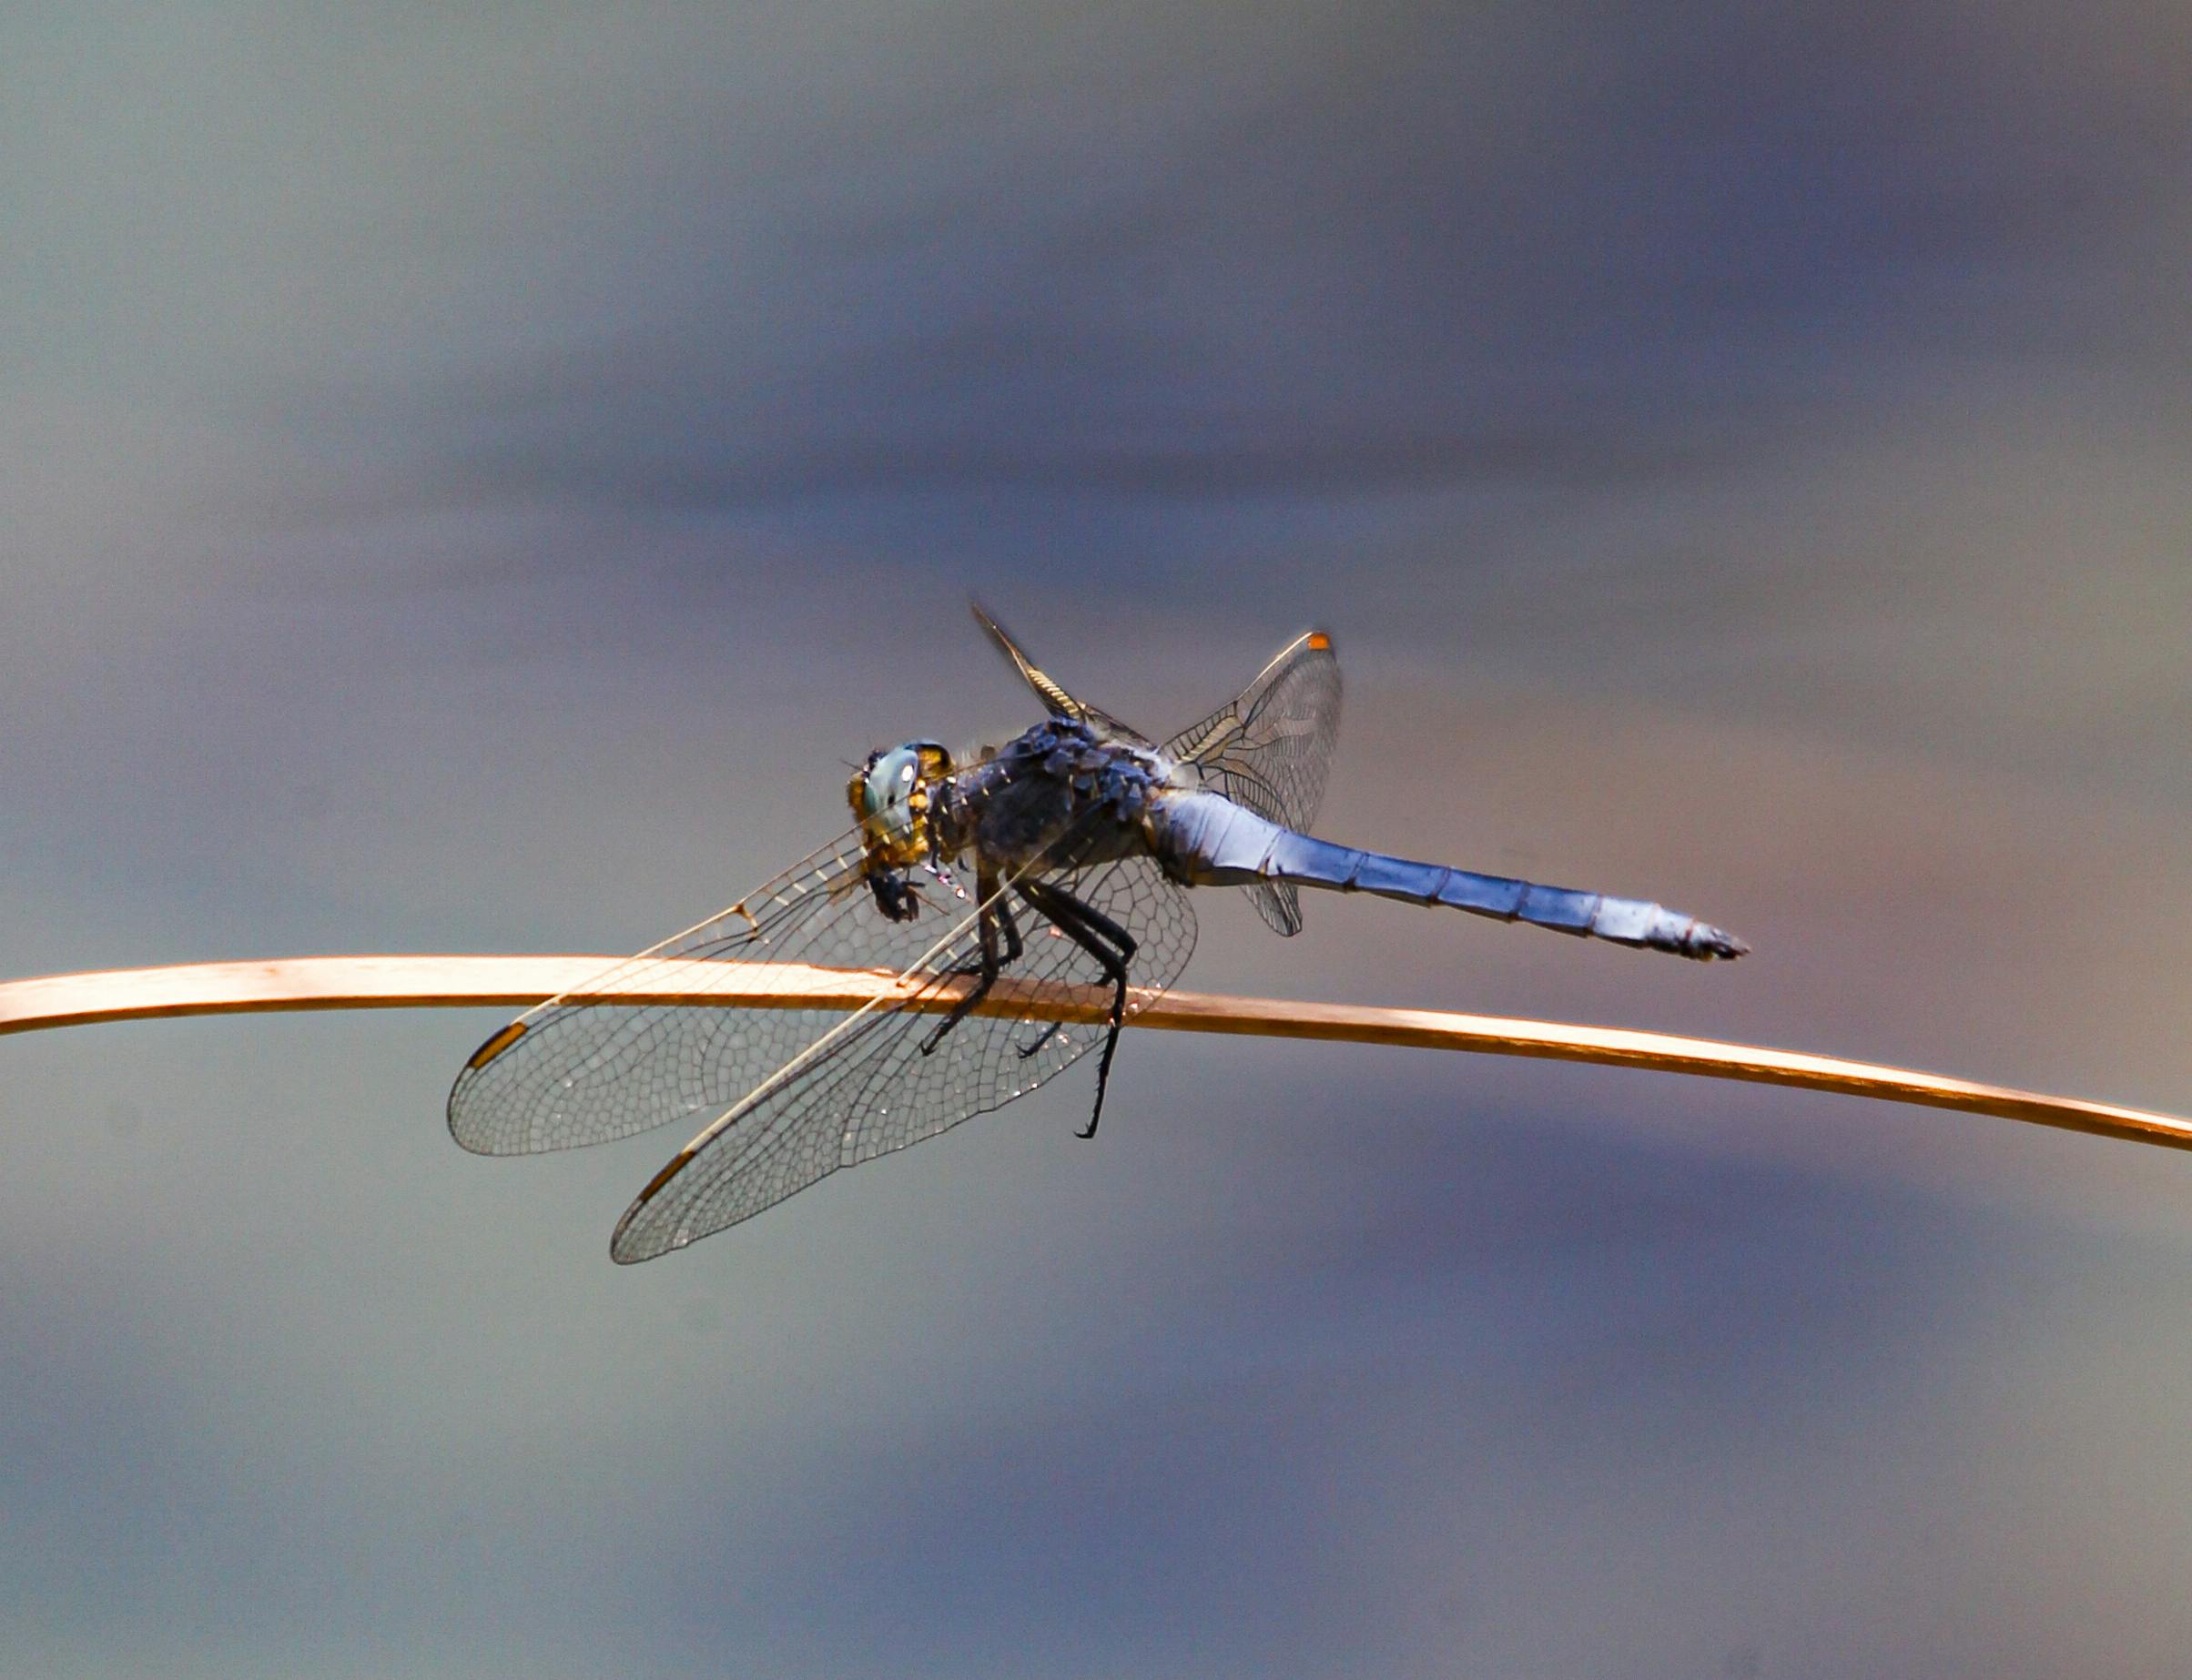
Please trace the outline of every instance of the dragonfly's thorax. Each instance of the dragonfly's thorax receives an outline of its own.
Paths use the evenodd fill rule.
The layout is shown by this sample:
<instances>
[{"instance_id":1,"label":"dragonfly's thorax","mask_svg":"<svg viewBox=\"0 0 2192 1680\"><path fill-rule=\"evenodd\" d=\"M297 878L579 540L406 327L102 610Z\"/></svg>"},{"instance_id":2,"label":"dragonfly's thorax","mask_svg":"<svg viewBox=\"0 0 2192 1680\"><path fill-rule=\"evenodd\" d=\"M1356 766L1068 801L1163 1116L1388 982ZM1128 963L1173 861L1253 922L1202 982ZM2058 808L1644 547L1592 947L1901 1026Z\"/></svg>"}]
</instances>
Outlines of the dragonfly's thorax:
<instances>
[{"instance_id":1,"label":"dragonfly's thorax","mask_svg":"<svg viewBox=\"0 0 2192 1680\"><path fill-rule=\"evenodd\" d=\"M1005 872L1040 860L1047 868L1124 857L1146 845L1146 815L1167 784L1166 766L1157 755L1130 744L1108 738L1081 721L1055 716L1030 729L988 759L959 771L940 786L932 808L939 849L949 858L974 853L988 868Z\"/></svg>"}]
</instances>

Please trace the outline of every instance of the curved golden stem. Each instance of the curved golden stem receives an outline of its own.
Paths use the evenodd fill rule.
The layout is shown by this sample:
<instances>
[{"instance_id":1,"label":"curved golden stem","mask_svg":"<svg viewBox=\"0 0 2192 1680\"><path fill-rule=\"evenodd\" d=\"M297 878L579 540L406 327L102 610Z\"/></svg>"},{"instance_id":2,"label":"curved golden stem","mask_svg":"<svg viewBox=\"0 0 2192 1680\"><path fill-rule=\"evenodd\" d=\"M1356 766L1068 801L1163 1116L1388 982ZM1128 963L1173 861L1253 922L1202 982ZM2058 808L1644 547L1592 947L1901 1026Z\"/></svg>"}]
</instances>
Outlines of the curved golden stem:
<instances>
[{"instance_id":1,"label":"curved golden stem","mask_svg":"<svg viewBox=\"0 0 2192 1680\"><path fill-rule=\"evenodd\" d=\"M63 975L0 983L0 1034L120 1020L265 1011L428 1007L528 1006L558 995L630 1004L665 1002L716 1007L855 1008L898 989L888 974L782 965L657 962L645 967L644 990L623 985L593 995L583 989L624 959L576 955L521 956L320 956ZM2192 1149L2192 1119L1811 1054L1628 1029L1392 1007L1172 992L1145 1004L1128 1024L1162 1029L1404 1046L1632 1067L1911 1102L2171 1148ZM1092 1023L1106 1017L1109 989L1016 982L1007 976L976 1007L979 1013ZM958 1002L962 980L930 990L912 1007L940 1013Z\"/></svg>"}]
</instances>

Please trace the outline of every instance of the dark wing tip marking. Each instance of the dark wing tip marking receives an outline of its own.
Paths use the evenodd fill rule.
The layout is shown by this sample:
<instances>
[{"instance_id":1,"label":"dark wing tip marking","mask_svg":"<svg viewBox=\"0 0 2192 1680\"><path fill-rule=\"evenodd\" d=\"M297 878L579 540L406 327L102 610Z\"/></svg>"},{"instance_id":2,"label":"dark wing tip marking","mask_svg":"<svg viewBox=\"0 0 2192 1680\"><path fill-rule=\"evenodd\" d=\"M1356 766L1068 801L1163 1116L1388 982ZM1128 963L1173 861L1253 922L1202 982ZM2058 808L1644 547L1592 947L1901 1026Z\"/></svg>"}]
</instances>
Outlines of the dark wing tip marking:
<instances>
[{"instance_id":1,"label":"dark wing tip marking","mask_svg":"<svg viewBox=\"0 0 2192 1680\"><path fill-rule=\"evenodd\" d=\"M524 1021L515 1021L500 1029L478 1047L466 1063L467 1071L477 1071L496 1058L529 1029Z\"/></svg>"},{"instance_id":2,"label":"dark wing tip marking","mask_svg":"<svg viewBox=\"0 0 2192 1680\"><path fill-rule=\"evenodd\" d=\"M647 1204L669 1181L679 1174L694 1157L695 1150L689 1145L675 1156L651 1179L635 1198L631 1209L625 1217L627 1220Z\"/></svg>"},{"instance_id":3,"label":"dark wing tip marking","mask_svg":"<svg viewBox=\"0 0 2192 1680\"><path fill-rule=\"evenodd\" d=\"M620 1265L636 1264L687 1246L690 1236L681 1230L664 1240L659 1236L644 1239L634 1237L634 1229L647 1214L654 1198L691 1163L697 1152L697 1144L681 1149L645 1185L619 1220L610 1238L611 1259Z\"/></svg>"}]
</instances>

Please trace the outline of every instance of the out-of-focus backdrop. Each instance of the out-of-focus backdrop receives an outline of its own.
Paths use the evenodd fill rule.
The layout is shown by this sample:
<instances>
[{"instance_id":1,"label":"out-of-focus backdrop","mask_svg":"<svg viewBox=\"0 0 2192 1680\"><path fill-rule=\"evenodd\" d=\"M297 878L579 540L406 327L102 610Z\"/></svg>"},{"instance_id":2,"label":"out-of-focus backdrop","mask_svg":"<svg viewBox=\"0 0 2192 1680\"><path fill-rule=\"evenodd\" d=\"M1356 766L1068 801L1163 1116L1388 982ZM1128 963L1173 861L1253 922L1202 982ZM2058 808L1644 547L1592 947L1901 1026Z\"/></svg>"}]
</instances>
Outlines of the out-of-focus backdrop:
<instances>
[{"instance_id":1,"label":"out-of-focus backdrop","mask_svg":"<svg viewBox=\"0 0 2192 1680\"><path fill-rule=\"evenodd\" d=\"M842 825L843 760L913 734L995 739L1032 715L964 612L979 592L1070 685L1158 734L1202 714L1304 626L1334 630L1351 686L1324 833L1415 855L1662 899L1740 930L1757 955L1710 969L1375 902L1319 898L1286 944L1235 894L1206 895L1192 986L1644 1025L1848 1054L2179 1110L2191 1108L2192 650L2192 15L2177 5L105 5L76 0L0 22L0 973L344 950L630 950L719 906ZM608 1227L678 1138L518 1164L467 1158L443 1132L444 1091L492 1012L229 1019L88 1029L0 1042L0 1672L48 1675L2153 1675L2192 1651L2192 1161L1981 1119L1644 1075L1345 1047L1132 1037L1098 1143L1076 1143L1086 1072L655 1266L613 1268Z\"/></svg>"}]
</instances>

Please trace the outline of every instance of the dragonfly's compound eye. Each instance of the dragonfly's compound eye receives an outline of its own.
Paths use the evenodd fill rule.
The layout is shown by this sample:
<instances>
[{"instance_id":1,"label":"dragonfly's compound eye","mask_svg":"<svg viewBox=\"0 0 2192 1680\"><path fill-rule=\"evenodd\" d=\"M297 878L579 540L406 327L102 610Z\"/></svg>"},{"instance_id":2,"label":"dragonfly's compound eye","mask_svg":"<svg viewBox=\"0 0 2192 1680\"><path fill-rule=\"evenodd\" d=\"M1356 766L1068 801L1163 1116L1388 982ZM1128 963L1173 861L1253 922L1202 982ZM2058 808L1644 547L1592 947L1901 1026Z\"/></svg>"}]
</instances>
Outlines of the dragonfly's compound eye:
<instances>
[{"instance_id":1,"label":"dragonfly's compound eye","mask_svg":"<svg viewBox=\"0 0 2192 1680\"><path fill-rule=\"evenodd\" d=\"M936 781L951 774L950 755L935 743L922 741L873 754L847 784L848 804L864 834L870 865L901 869L921 862L931 844L926 824Z\"/></svg>"},{"instance_id":2,"label":"dragonfly's compound eye","mask_svg":"<svg viewBox=\"0 0 2192 1680\"><path fill-rule=\"evenodd\" d=\"M913 859L897 855L917 842L919 828L918 818L925 802L921 756L916 746L910 745L872 754L863 770L853 777L847 792L853 812L877 855L901 865Z\"/></svg>"}]
</instances>

